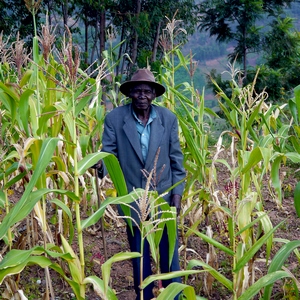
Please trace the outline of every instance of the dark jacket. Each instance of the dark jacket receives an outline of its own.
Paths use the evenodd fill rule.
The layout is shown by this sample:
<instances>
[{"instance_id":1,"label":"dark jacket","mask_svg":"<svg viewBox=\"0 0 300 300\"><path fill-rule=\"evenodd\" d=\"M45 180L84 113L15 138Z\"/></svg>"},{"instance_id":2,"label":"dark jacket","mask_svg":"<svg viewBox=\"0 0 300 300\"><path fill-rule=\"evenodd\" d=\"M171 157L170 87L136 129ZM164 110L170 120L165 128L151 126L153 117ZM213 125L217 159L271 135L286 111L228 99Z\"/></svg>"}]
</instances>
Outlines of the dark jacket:
<instances>
[{"instance_id":1,"label":"dark jacket","mask_svg":"<svg viewBox=\"0 0 300 300\"><path fill-rule=\"evenodd\" d=\"M149 172L154 168L154 162L157 151L160 148L156 169L156 173L159 178L156 189L160 195L173 185L185 177L185 171L183 167L183 156L180 147L178 135L178 124L176 116L166 108L152 105L156 112L156 117L151 124L151 130L148 153L145 164L143 161L141 147L136 125L136 121L133 116L132 111L132 105L128 104L114 109L105 117L104 130L102 141L102 151L114 154L118 159L126 181L128 191L131 192L135 188L145 188L147 179L140 170L144 169ZM171 194L177 194L182 195L185 183L181 183L169 192L170 193L163 198L170 203ZM136 214L132 212L132 217L137 220Z\"/></svg>"}]
</instances>

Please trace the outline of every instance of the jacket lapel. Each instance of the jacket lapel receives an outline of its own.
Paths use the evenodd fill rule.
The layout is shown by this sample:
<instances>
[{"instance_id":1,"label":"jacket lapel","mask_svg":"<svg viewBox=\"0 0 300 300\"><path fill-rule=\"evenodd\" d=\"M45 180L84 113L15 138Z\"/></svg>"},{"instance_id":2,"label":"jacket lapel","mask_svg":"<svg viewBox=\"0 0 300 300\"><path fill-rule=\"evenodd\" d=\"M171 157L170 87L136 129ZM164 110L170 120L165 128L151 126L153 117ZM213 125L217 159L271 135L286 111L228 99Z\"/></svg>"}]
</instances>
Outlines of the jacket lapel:
<instances>
[{"instance_id":1,"label":"jacket lapel","mask_svg":"<svg viewBox=\"0 0 300 300\"><path fill-rule=\"evenodd\" d=\"M161 123L161 121L158 112L157 113L156 117L153 121L151 125L151 129L149 145L148 153L145 165L145 169L149 171L151 171L147 169L149 169L153 162L158 149L161 143L162 138L164 135L164 131L165 129Z\"/></svg>"},{"instance_id":2,"label":"jacket lapel","mask_svg":"<svg viewBox=\"0 0 300 300\"><path fill-rule=\"evenodd\" d=\"M133 117L131 110L131 105L129 105L129 113L125 116L124 120L124 124L123 129L134 150L136 153L136 154L142 163L143 163L143 159L142 154L140 143L137 130L136 127L136 123Z\"/></svg>"}]
</instances>

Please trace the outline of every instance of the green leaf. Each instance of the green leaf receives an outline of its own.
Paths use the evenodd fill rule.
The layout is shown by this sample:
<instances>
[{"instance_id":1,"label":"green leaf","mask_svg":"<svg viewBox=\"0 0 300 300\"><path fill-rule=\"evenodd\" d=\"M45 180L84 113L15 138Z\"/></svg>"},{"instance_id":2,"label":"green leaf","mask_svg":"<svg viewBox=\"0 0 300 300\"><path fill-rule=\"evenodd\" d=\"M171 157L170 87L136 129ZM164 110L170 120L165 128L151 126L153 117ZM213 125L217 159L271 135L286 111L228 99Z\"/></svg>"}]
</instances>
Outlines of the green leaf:
<instances>
[{"instance_id":1,"label":"green leaf","mask_svg":"<svg viewBox=\"0 0 300 300\"><path fill-rule=\"evenodd\" d=\"M79 138L81 150L83 157L86 156L87 151L91 137L90 135L81 135Z\"/></svg>"},{"instance_id":2,"label":"green leaf","mask_svg":"<svg viewBox=\"0 0 300 300\"><path fill-rule=\"evenodd\" d=\"M216 247L222 251L223 251L228 254L232 256L234 256L234 252L229 248L220 243L213 239L202 233L197 230L191 229L192 228L187 228L188 232L187 233L188 235L189 231L191 231L202 239L206 242Z\"/></svg>"},{"instance_id":3,"label":"green leaf","mask_svg":"<svg viewBox=\"0 0 300 300\"><path fill-rule=\"evenodd\" d=\"M19 98L17 94L18 93L16 93L10 88L4 84L5 83L0 82L0 89L1 89L15 101L13 102L17 102L15 103L19 102Z\"/></svg>"},{"instance_id":4,"label":"green leaf","mask_svg":"<svg viewBox=\"0 0 300 300\"><path fill-rule=\"evenodd\" d=\"M195 291L193 287L185 284L174 282L170 284L157 296L156 300L173 300L176 296L177 295L183 291L184 295L185 295L186 299L192 300L196 300L196 296ZM206 298L201 298L204 299Z\"/></svg>"},{"instance_id":5,"label":"green leaf","mask_svg":"<svg viewBox=\"0 0 300 300\"><path fill-rule=\"evenodd\" d=\"M28 89L22 93L22 94L20 98L19 109L19 116L21 120L22 124L23 127L28 137L29 135L30 137L29 130L29 98L34 92L34 90Z\"/></svg>"},{"instance_id":6,"label":"green leaf","mask_svg":"<svg viewBox=\"0 0 300 300\"><path fill-rule=\"evenodd\" d=\"M21 173L20 173L16 176L12 177L12 179L5 184L4 188L7 189L8 189L23 178L27 175L27 172L25 171Z\"/></svg>"},{"instance_id":7,"label":"green leaf","mask_svg":"<svg viewBox=\"0 0 300 300\"><path fill-rule=\"evenodd\" d=\"M299 126L299 122L300 118L298 118L298 114L297 107L296 103L292 100L290 99L288 102L289 108L293 118L297 126L298 124Z\"/></svg>"},{"instance_id":8,"label":"green leaf","mask_svg":"<svg viewBox=\"0 0 300 300\"><path fill-rule=\"evenodd\" d=\"M122 252L116 254L105 262L101 267L102 274L104 286L105 295L107 292L109 282L111 267L111 266L113 263L125 260L134 258L141 257L141 254L137 252Z\"/></svg>"},{"instance_id":9,"label":"green leaf","mask_svg":"<svg viewBox=\"0 0 300 300\"><path fill-rule=\"evenodd\" d=\"M252 221L252 222L248 224L240 230L235 234L235 237L239 236L241 233L250 228L258 222L263 218L266 216L267 216L267 214L262 212L258 212L261 214L257 214L260 216L258 218Z\"/></svg>"},{"instance_id":10,"label":"green leaf","mask_svg":"<svg viewBox=\"0 0 300 300\"><path fill-rule=\"evenodd\" d=\"M268 274L271 274L281 269L287 259L292 251L296 248L300 247L300 240L295 240L297 241L292 241L285 244L278 250L271 262L268 270ZM270 299L273 285L272 284L265 286L264 295L264 299Z\"/></svg>"},{"instance_id":11,"label":"green leaf","mask_svg":"<svg viewBox=\"0 0 300 300\"><path fill-rule=\"evenodd\" d=\"M298 121L300 121L300 85L298 85L294 90L296 104L298 112Z\"/></svg>"},{"instance_id":12,"label":"green leaf","mask_svg":"<svg viewBox=\"0 0 300 300\"><path fill-rule=\"evenodd\" d=\"M74 192L66 191L68 190L50 189L41 189L33 192L29 195L27 200L22 207L22 208L23 209L16 213L14 218L12 219L11 220L12 224L14 224L24 219L31 212L35 205L42 197L43 196L49 193L55 193L67 195L69 198L75 201L80 201L80 199L76 196ZM14 214L14 210L18 209L15 205L12 209L9 214ZM4 219L3 222L5 221Z\"/></svg>"},{"instance_id":13,"label":"green leaf","mask_svg":"<svg viewBox=\"0 0 300 300\"><path fill-rule=\"evenodd\" d=\"M233 291L233 282L225 277L224 275L219 272L209 265L205 263L202 261L193 259L193 260L190 261L187 267L187 269L192 269L192 268L201 266L202 267L214 277L214 278L228 289L231 291ZM203 273L203 270L202 271Z\"/></svg>"},{"instance_id":14,"label":"green leaf","mask_svg":"<svg viewBox=\"0 0 300 300\"><path fill-rule=\"evenodd\" d=\"M69 253L71 256L71 258L66 260L68 264L70 271L71 275L73 280L79 284L83 281L80 261L78 257L73 250L73 249L71 246L64 237L63 235L60 235L61 240L64 253Z\"/></svg>"},{"instance_id":15,"label":"green leaf","mask_svg":"<svg viewBox=\"0 0 300 300\"><path fill-rule=\"evenodd\" d=\"M137 190L133 191L127 195L118 197L111 197L102 202L99 209L93 214L88 218L82 221L81 225L82 229L89 228L87 227L94 225L101 218L104 213L106 208L108 205L119 204L126 204L130 203L134 201L143 195L144 191L143 189L135 189Z\"/></svg>"},{"instance_id":16,"label":"green leaf","mask_svg":"<svg viewBox=\"0 0 300 300\"><path fill-rule=\"evenodd\" d=\"M294 204L296 212L298 217L300 217L300 182L298 182L295 188L294 193Z\"/></svg>"},{"instance_id":17,"label":"green leaf","mask_svg":"<svg viewBox=\"0 0 300 300\"><path fill-rule=\"evenodd\" d=\"M35 264L39 265L43 268L52 265L51 261L47 258L43 256L31 256L34 255L39 255L43 253L44 249L38 246L32 248L28 250L22 250L14 249L8 252L0 263L0 285L6 277L11 275L20 273L24 269L27 264Z\"/></svg>"},{"instance_id":18,"label":"green leaf","mask_svg":"<svg viewBox=\"0 0 300 300\"><path fill-rule=\"evenodd\" d=\"M253 297L259 293L261 289L262 289L268 285L273 283L280 279L285 278L290 276L287 272L283 271L278 271L271 273L264 276L258 280L253 284L245 291L243 293L238 299L239 300L246 300L253 299ZM263 298L266 299L271 299L269 298Z\"/></svg>"},{"instance_id":19,"label":"green leaf","mask_svg":"<svg viewBox=\"0 0 300 300\"><path fill-rule=\"evenodd\" d=\"M268 232L272 230L273 226L271 221L268 215L267 215L263 212L258 211L258 212L255 213L260 217L256 219L261 219L261 223L263 232ZM267 263L270 256L273 245L273 236L272 234L266 242L266 255Z\"/></svg>"},{"instance_id":20,"label":"green leaf","mask_svg":"<svg viewBox=\"0 0 300 300\"><path fill-rule=\"evenodd\" d=\"M59 139L57 138L48 138L43 141L42 146L38 160L37 166L33 173L32 177L27 186L21 198L14 207L15 208L8 213L4 218L0 226L0 240L5 235L9 227L13 225L16 221L14 220L20 220L19 214L22 214L24 209L26 206L28 199L38 180L45 171L46 168L50 161L56 146Z\"/></svg>"},{"instance_id":21,"label":"green leaf","mask_svg":"<svg viewBox=\"0 0 300 300\"><path fill-rule=\"evenodd\" d=\"M74 236L73 216L68 206L60 200L58 199L54 199L50 200L50 202L55 204L63 210L67 215L69 219L69 226L70 234L69 241L72 241ZM75 194L74 192L74 196L76 196Z\"/></svg>"},{"instance_id":22,"label":"green leaf","mask_svg":"<svg viewBox=\"0 0 300 300\"><path fill-rule=\"evenodd\" d=\"M61 266L55 263L50 266L50 267L56 272L61 275L64 279L70 286L75 295L77 300L85 300L81 295L81 285L80 285L76 282L75 281L68 278L65 273Z\"/></svg>"},{"instance_id":23,"label":"green leaf","mask_svg":"<svg viewBox=\"0 0 300 300\"><path fill-rule=\"evenodd\" d=\"M236 273L239 271L248 263L250 259L252 259L257 252L262 246L271 236L276 230L279 226L281 226L283 222L282 222L268 232L265 233L260 239L256 241L252 247L244 253L242 257L238 260L235 269L232 271Z\"/></svg>"},{"instance_id":24,"label":"green leaf","mask_svg":"<svg viewBox=\"0 0 300 300\"><path fill-rule=\"evenodd\" d=\"M106 294L104 290L104 285L103 281L99 278L95 276L88 276L90 277L86 277L83 282L85 284L91 284L93 285L93 289L102 299L113 300L118 300L112 289L109 287L107 287Z\"/></svg>"},{"instance_id":25,"label":"green leaf","mask_svg":"<svg viewBox=\"0 0 300 300\"><path fill-rule=\"evenodd\" d=\"M78 174L81 175L85 173L87 169L96 164L99 160L103 159L105 164L105 166L113 182L119 196L123 196L127 194L127 188L123 173L119 163L116 157L112 154L104 152L97 152L99 153L94 153L86 155L78 164Z\"/></svg>"},{"instance_id":26,"label":"green leaf","mask_svg":"<svg viewBox=\"0 0 300 300\"><path fill-rule=\"evenodd\" d=\"M248 172L251 168L257 165L262 159L262 155L261 151L259 147L257 147L253 149L250 154L249 159L246 165L242 170L241 172L244 174Z\"/></svg>"},{"instance_id":27,"label":"green leaf","mask_svg":"<svg viewBox=\"0 0 300 300\"><path fill-rule=\"evenodd\" d=\"M82 94L88 82L89 83L94 86L92 86L92 90L87 93L87 96L81 98L77 103L75 109L75 116L79 116L78 115L83 109L89 103L92 98L93 97L96 86L94 84L95 79L90 78L86 80L85 80L83 84L81 84L81 86L77 88L76 93L74 96L76 100Z\"/></svg>"},{"instance_id":28,"label":"green leaf","mask_svg":"<svg viewBox=\"0 0 300 300\"><path fill-rule=\"evenodd\" d=\"M299 164L300 162L300 153L292 152L287 152L289 153L285 153L285 156L294 163L297 164Z\"/></svg>"},{"instance_id":29,"label":"green leaf","mask_svg":"<svg viewBox=\"0 0 300 300\"><path fill-rule=\"evenodd\" d=\"M36 36L34 36L33 39L33 59L35 63L34 66L38 67L37 66L39 62L39 49L38 40ZM36 76L38 75L36 74L35 74Z\"/></svg>"},{"instance_id":30,"label":"green leaf","mask_svg":"<svg viewBox=\"0 0 300 300\"><path fill-rule=\"evenodd\" d=\"M67 106L65 103L59 102L59 103L57 102L54 104L57 110L65 112L64 113L63 118L69 133L71 137L71 142L75 141L76 139L76 133L74 130L74 123L73 117L71 111L69 111Z\"/></svg>"},{"instance_id":31,"label":"green leaf","mask_svg":"<svg viewBox=\"0 0 300 300\"><path fill-rule=\"evenodd\" d=\"M282 156L277 156L279 157L276 157L272 165L271 172L272 183L276 192L277 192L279 202L281 203L282 195L281 187L281 183L279 175L279 171L281 164Z\"/></svg>"},{"instance_id":32,"label":"green leaf","mask_svg":"<svg viewBox=\"0 0 300 300\"><path fill-rule=\"evenodd\" d=\"M183 276L187 276L189 275L201 273L206 272L203 270L182 270L180 271L175 271L167 273L160 274L156 274L149 276L146 278L145 278L143 282L139 287L143 289L151 283L158 280L166 280L176 278Z\"/></svg>"},{"instance_id":33,"label":"green leaf","mask_svg":"<svg viewBox=\"0 0 300 300\"><path fill-rule=\"evenodd\" d=\"M5 194L1 189L0 192L0 208L4 208L5 206L6 198Z\"/></svg>"},{"instance_id":34,"label":"green leaf","mask_svg":"<svg viewBox=\"0 0 300 300\"><path fill-rule=\"evenodd\" d=\"M38 136L39 135L43 135L46 134L49 127L49 125L48 120L54 116L57 112L57 110L54 105L53 107L52 105L50 106L44 107L40 118L39 119L39 127L37 131Z\"/></svg>"},{"instance_id":35,"label":"green leaf","mask_svg":"<svg viewBox=\"0 0 300 300\"><path fill-rule=\"evenodd\" d=\"M29 69L27 69L24 74L23 74L19 84L22 89L27 83L28 85L29 79L30 79L32 74L33 74L33 70Z\"/></svg>"},{"instance_id":36,"label":"green leaf","mask_svg":"<svg viewBox=\"0 0 300 300\"><path fill-rule=\"evenodd\" d=\"M29 102L30 118L31 128L34 136L35 136L38 129L38 121L40 116L39 115L37 108L36 101L30 97L29 98Z\"/></svg>"}]
</instances>

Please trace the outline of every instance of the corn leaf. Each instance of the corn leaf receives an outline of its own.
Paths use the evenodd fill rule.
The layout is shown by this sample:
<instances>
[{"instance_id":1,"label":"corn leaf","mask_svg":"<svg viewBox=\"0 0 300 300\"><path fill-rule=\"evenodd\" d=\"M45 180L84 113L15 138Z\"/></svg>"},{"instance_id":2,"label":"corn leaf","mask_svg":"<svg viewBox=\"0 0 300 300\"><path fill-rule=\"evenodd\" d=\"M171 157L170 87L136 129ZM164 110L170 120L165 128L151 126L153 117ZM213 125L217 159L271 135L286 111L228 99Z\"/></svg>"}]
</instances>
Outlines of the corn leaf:
<instances>
[{"instance_id":1,"label":"corn leaf","mask_svg":"<svg viewBox=\"0 0 300 300\"><path fill-rule=\"evenodd\" d=\"M186 298L187 299L191 300L202 299L206 299L204 298L196 298L196 296L195 291L193 287L185 284L174 282L170 284L159 294L159 296L155 299L158 300L173 300L176 296L177 295L182 292Z\"/></svg>"},{"instance_id":2,"label":"corn leaf","mask_svg":"<svg viewBox=\"0 0 300 300\"><path fill-rule=\"evenodd\" d=\"M4 208L5 206L6 198L5 194L1 189L0 192L0 208Z\"/></svg>"},{"instance_id":3,"label":"corn leaf","mask_svg":"<svg viewBox=\"0 0 300 300\"><path fill-rule=\"evenodd\" d=\"M104 290L104 284L102 280L96 276L88 276L90 277L86 277L83 282L85 284L91 284L93 285L93 289L102 299L113 300L118 300L112 289L109 287L107 287L106 293Z\"/></svg>"},{"instance_id":4,"label":"corn leaf","mask_svg":"<svg viewBox=\"0 0 300 300\"><path fill-rule=\"evenodd\" d=\"M297 248L300 247L300 241L298 240L296 241L292 241L285 244L279 249L274 257L271 262L268 270L268 274L271 274L281 269L287 259L291 253L293 251ZM270 299L271 294L273 285L272 284L265 286L264 295L264 299Z\"/></svg>"},{"instance_id":5,"label":"corn leaf","mask_svg":"<svg viewBox=\"0 0 300 300\"><path fill-rule=\"evenodd\" d=\"M22 94L20 98L19 109L20 112L19 115L20 118L22 123L22 127L23 127L28 137L29 135L30 137L29 128L29 98L34 92L34 90L28 89L22 93Z\"/></svg>"},{"instance_id":6,"label":"corn leaf","mask_svg":"<svg viewBox=\"0 0 300 300\"><path fill-rule=\"evenodd\" d=\"M243 293L238 299L239 300L246 300L253 299L253 297L259 293L261 289L262 289L266 286L275 282L280 279L288 277L291 277L287 272L283 271L277 271L271 273L264 276L258 280L253 284L245 291ZM271 299L269 298L263 298L266 299Z\"/></svg>"},{"instance_id":7,"label":"corn leaf","mask_svg":"<svg viewBox=\"0 0 300 300\"><path fill-rule=\"evenodd\" d=\"M49 201L55 204L63 210L67 215L69 219L69 228L70 232L69 241L72 241L74 236L74 235L73 217L71 211L67 205L65 203L58 199L53 199ZM75 193L74 194L75 196Z\"/></svg>"},{"instance_id":8,"label":"corn leaf","mask_svg":"<svg viewBox=\"0 0 300 300\"><path fill-rule=\"evenodd\" d=\"M235 269L233 271L236 273L240 271L249 261L251 259L252 259L257 252L262 246L271 236L276 230L283 222L282 222L277 225L277 226L273 228L268 232L265 233L260 239L256 241L252 247L247 251L244 254L237 262Z\"/></svg>"},{"instance_id":9,"label":"corn leaf","mask_svg":"<svg viewBox=\"0 0 300 300\"><path fill-rule=\"evenodd\" d=\"M264 232L268 232L272 230L273 226L271 221L268 215L267 215L263 212L258 211L258 212L255 213L260 217L258 218L259 220L260 218L263 231ZM273 245L273 235L272 235L267 239L266 244L266 257L267 263L270 256Z\"/></svg>"},{"instance_id":10,"label":"corn leaf","mask_svg":"<svg viewBox=\"0 0 300 300\"><path fill-rule=\"evenodd\" d=\"M276 192L277 192L279 202L281 203L282 195L281 187L281 183L279 175L279 171L281 164L282 157L281 156L277 156L279 157L276 157L272 165L271 172L272 183Z\"/></svg>"},{"instance_id":11,"label":"corn leaf","mask_svg":"<svg viewBox=\"0 0 300 300\"><path fill-rule=\"evenodd\" d=\"M127 195L118 197L110 197L106 199L106 200L102 202L100 207L96 212L86 219L81 222L82 229L89 228L87 227L94 225L101 218L104 213L106 208L108 205L119 204L126 204L130 203L134 201L143 195L144 191L143 189L136 189L136 190L132 192Z\"/></svg>"},{"instance_id":12,"label":"corn leaf","mask_svg":"<svg viewBox=\"0 0 300 300\"><path fill-rule=\"evenodd\" d=\"M246 165L242 170L242 171L243 174L247 173L250 169L257 165L262 159L262 155L261 150L258 146L251 151L248 161Z\"/></svg>"},{"instance_id":13,"label":"corn leaf","mask_svg":"<svg viewBox=\"0 0 300 300\"><path fill-rule=\"evenodd\" d=\"M300 217L300 182L298 182L295 188L294 193L294 204L296 212L298 217Z\"/></svg>"},{"instance_id":14,"label":"corn leaf","mask_svg":"<svg viewBox=\"0 0 300 300\"><path fill-rule=\"evenodd\" d=\"M300 121L300 85L298 85L294 90L295 100L298 112L298 121Z\"/></svg>"},{"instance_id":15,"label":"corn leaf","mask_svg":"<svg viewBox=\"0 0 300 300\"><path fill-rule=\"evenodd\" d=\"M29 69L27 69L24 74L23 74L19 84L22 89L26 84L28 84L29 80L31 77L33 73L33 70Z\"/></svg>"},{"instance_id":16,"label":"corn leaf","mask_svg":"<svg viewBox=\"0 0 300 300\"><path fill-rule=\"evenodd\" d=\"M61 240L64 253L69 253L71 256L71 258L66 260L68 264L72 278L73 280L79 284L81 284L83 280L80 261L78 257L73 250L73 249L71 246L63 236L64 235L60 235Z\"/></svg>"},{"instance_id":17,"label":"corn leaf","mask_svg":"<svg viewBox=\"0 0 300 300\"><path fill-rule=\"evenodd\" d=\"M47 258L43 256L31 256L37 254L43 254L43 247L35 247L28 250L22 250L14 249L8 252L0 263L0 284L2 284L3 280L8 276L15 274L19 274L29 263L33 264L37 264L44 268L51 265L51 261Z\"/></svg>"},{"instance_id":18,"label":"corn leaf","mask_svg":"<svg viewBox=\"0 0 300 300\"><path fill-rule=\"evenodd\" d=\"M12 226L16 221L14 220L20 220L19 214L23 213L24 208L26 208L27 202L30 195L38 180L45 171L46 168L51 159L53 153L58 141L58 138L48 138L43 141L37 165L29 182L20 200L16 203L14 207L4 218L0 226L0 240L5 235L10 226Z\"/></svg>"},{"instance_id":19,"label":"corn leaf","mask_svg":"<svg viewBox=\"0 0 300 300\"><path fill-rule=\"evenodd\" d=\"M37 134L39 135L43 135L48 132L47 131L49 127L49 125L48 120L54 116L57 112L57 110L54 105L53 107L51 104L51 106L47 106L43 108L42 114L40 118L39 119L39 127L37 131Z\"/></svg>"},{"instance_id":20,"label":"corn leaf","mask_svg":"<svg viewBox=\"0 0 300 300\"><path fill-rule=\"evenodd\" d=\"M137 252L122 252L116 254L105 262L101 267L102 274L104 286L105 295L107 293L109 281L110 276L111 266L113 263L129 259L138 258L136 257L141 257L141 254Z\"/></svg>"},{"instance_id":21,"label":"corn leaf","mask_svg":"<svg viewBox=\"0 0 300 300\"><path fill-rule=\"evenodd\" d=\"M206 242L214 246L222 251L223 251L228 254L232 256L234 256L234 252L229 248L218 242L214 239L213 239L202 233L197 230L195 230L191 228L185 228L187 229L187 233L188 235L189 231L193 232L194 234L198 236Z\"/></svg>"},{"instance_id":22,"label":"corn leaf","mask_svg":"<svg viewBox=\"0 0 300 300\"><path fill-rule=\"evenodd\" d=\"M193 260L190 261L187 267L187 269L191 269L195 267L199 267L199 266L203 267L205 271L209 272L217 281L223 285L228 289L231 291L233 291L233 282L225 277L224 275L219 272L209 265L205 263L202 261L193 259ZM202 271L203 273L203 270Z\"/></svg>"},{"instance_id":23,"label":"corn leaf","mask_svg":"<svg viewBox=\"0 0 300 300\"><path fill-rule=\"evenodd\" d=\"M152 275L147 277L139 287L143 289L151 283L157 280L166 280L176 278L183 276L188 276L194 274L202 273L205 271L203 270L183 270L179 271L175 271L167 273L159 274Z\"/></svg>"}]
</instances>

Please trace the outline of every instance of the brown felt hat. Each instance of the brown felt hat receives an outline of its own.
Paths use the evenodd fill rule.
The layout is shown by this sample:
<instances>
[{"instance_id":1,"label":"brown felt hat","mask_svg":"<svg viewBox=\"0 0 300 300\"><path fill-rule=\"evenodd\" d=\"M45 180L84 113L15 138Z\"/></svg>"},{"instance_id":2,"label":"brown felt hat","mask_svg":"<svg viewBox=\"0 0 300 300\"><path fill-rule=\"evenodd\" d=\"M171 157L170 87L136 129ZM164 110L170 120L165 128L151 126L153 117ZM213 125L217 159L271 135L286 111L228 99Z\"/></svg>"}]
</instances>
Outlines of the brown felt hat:
<instances>
[{"instance_id":1,"label":"brown felt hat","mask_svg":"<svg viewBox=\"0 0 300 300\"><path fill-rule=\"evenodd\" d=\"M129 96L130 90L135 84L146 83L150 83L155 89L156 95L157 97L162 95L165 91L165 90L164 86L156 82L153 74L150 70L146 69L139 69L132 75L131 80L125 82L120 86L120 90L125 96Z\"/></svg>"}]
</instances>

